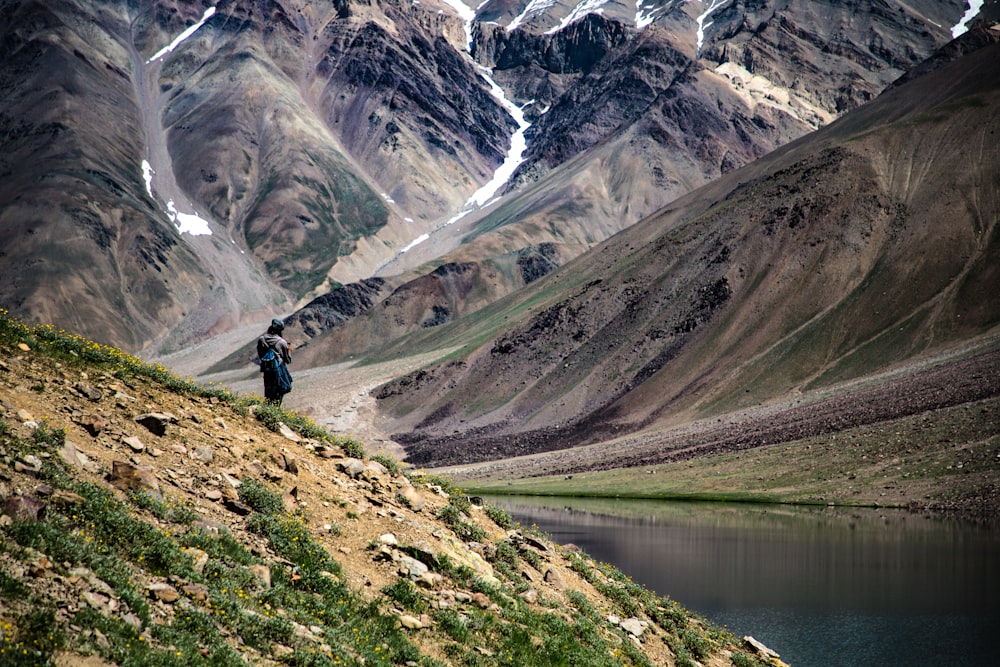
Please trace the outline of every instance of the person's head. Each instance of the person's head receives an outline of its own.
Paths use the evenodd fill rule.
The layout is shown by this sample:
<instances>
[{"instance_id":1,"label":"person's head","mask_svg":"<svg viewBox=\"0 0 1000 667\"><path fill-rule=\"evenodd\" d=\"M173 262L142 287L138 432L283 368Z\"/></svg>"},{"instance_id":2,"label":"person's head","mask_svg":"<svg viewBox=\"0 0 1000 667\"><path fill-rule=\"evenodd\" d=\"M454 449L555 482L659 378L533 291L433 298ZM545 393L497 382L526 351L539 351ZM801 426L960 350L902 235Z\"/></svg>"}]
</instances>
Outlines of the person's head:
<instances>
[{"instance_id":1,"label":"person's head","mask_svg":"<svg viewBox=\"0 0 1000 667\"><path fill-rule=\"evenodd\" d=\"M283 332L284 327L284 323L280 318L275 318L271 320L270 325L268 329L268 333L279 335Z\"/></svg>"}]
</instances>

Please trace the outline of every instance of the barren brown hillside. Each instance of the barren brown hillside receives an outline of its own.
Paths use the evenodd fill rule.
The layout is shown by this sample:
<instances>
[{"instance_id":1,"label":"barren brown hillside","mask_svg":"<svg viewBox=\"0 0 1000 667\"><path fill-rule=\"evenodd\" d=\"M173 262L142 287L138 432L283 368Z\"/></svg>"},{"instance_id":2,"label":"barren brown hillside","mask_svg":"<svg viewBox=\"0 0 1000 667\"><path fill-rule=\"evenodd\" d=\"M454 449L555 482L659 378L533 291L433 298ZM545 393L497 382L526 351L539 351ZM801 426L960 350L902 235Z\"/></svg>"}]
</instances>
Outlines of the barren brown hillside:
<instances>
[{"instance_id":1,"label":"barren brown hillside","mask_svg":"<svg viewBox=\"0 0 1000 667\"><path fill-rule=\"evenodd\" d=\"M987 45L893 89L866 107L677 201L505 301L439 331L409 336L383 354L382 359L439 346L466 345L443 362L417 371L380 389L380 403L413 460L426 464L487 459L603 441L629 433L664 430L857 381L962 349L968 342L995 336L1000 314L994 292L999 283L1000 157L995 138L1000 132L997 32L983 32ZM850 410L865 413L864 397ZM936 390L947 396L947 379Z\"/></svg>"}]
</instances>

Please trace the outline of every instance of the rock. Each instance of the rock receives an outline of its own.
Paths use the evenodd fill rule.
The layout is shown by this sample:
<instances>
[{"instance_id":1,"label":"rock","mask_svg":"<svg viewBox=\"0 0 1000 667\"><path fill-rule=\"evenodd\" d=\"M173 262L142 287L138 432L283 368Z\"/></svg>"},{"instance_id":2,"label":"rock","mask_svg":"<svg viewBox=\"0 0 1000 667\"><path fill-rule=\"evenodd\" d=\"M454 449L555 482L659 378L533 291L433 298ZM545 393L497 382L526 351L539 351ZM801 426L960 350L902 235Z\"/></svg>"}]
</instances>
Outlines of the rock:
<instances>
[{"instance_id":1,"label":"rock","mask_svg":"<svg viewBox=\"0 0 1000 667\"><path fill-rule=\"evenodd\" d=\"M197 448L191 453L191 457L196 460L206 463L211 463L214 459L214 455L211 446L207 445L204 445Z\"/></svg>"},{"instance_id":2,"label":"rock","mask_svg":"<svg viewBox=\"0 0 1000 667\"><path fill-rule=\"evenodd\" d=\"M199 602L203 602L209 599L210 589L205 584L195 583L189 583L182 586L181 590L192 599Z\"/></svg>"},{"instance_id":3,"label":"rock","mask_svg":"<svg viewBox=\"0 0 1000 667\"><path fill-rule=\"evenodd\" d=\"M379 537L379 542L386 545L393 546L398 546L398 541L394 534L390 533L386 533Z\"/></svg>"},{"instance_id":4,"label":"rock","mask_svg":"<svg viewBox=\"0 0 1000 667\"><path fill-rule=\"evenodd\" d=\"M163 500L157 478L151 468L120 461L113 461L112 470L109 480L111 484L122 491L141 490L148 492L156 499Z\"/></svg>"},{"instance_id":5,"label":"rock","mask_svg":"<svg viewBox=\"0 0 1000 667\"><path fill-rule=\"evenodd\" d=\"M176 602L180 595L177 589L171 585L166 583L153 583L146 587L152 597L167 603L171 603Z\"/></svg>"},{"instance_id":6,"label":"rock","mask_svg":"<svg viewBox=\"0 0 1000 667\"><path fill-rule=\"evenodd\" d=\"M93 437L97 437L102 432L106 426L105 422L101 418L91 415L84 415L74 420L77 424Z\"/></svg>"},{"instance_id":7,"label":"rock","mask_svg":"<svg viewBox=\"0 0 1000 667\"><path fill-rule=\"evenodd\" d=\"M529 589L521 593L520 596L523 600L529 604L536 604L538 600L538 594L537 590L533 588L529 588Z\"/></svg>"},{"instance_id":8,"label":"rock","mask_svg":"<svg viewBox=\"0 0 1000 667\"><path fill-rule=\"evenodd\" d=\"M3 514L8 516L17 521L39 521L45 519L46 508L46 504L36 499L22 495L15 495L7 498L4 504Z\"/></svg>"},{"instance_id":9,"label":"rock","mask_svg":"<svg viewBox=\"0 0 1000 667\"><path fill-rule=\"evenodd\" d=\"M404 628L411 629L422 629L424 626L420 619L411 615L406 614L402 614L399 618L401 624Z\"/></svg>"},{"instance_id":10,"label":"rock","mask_svg":"<svg viewBox=\"0 0 1000 667\"><path fill-rule=\"evenodd\" d=\"M178 443L174 443L170 445L170 451L175 454L183 455L187 455L187 448L182 444Z\"/></svg>"},{"instance_id":11,"label":"rock","mask_svg":"<svg viewBox=\"0 0 1000 667\"><path fill-rule=\"evenodd\" d=\"M560 590L564 590L565 584L561 574L555 568L549 568L544 575L544 581L554 587Z\"/></svg>"},{"instance_id":12,"label":"rock","mask_svg":"<svg viewBox=\"0 0 1000 667\"><path fill-rule=\"evenodd\" d=\"M646 629L647 624L639 619L635 618L630 618L622 621L621 620L620 627L634 637L640 637Z\"/></svg>"},{"instance_id":13,"label":"rock","mask_svg":"<svg viewBox=\"0 0 1000 667\"><path fill-rule=\"evenodd\" d=\"M353 478L356 478L363 473L366 469L365 463L355 458L348 458L337 462L336 467L341 471L349 475Z\"/></svg>"},{"instance_id":14,"label":"rock","mask_svg":"<svg viewBox=\"0 0 1000 667\"><path fill-rule=\"evenodd\" d=\"M131 403L135 403L137 399L117 389L114 395L115 403L120 407L125 407Z\"/></svg>"},{"instance_id":15,"label":"rock","mask_svg":"<svg viewBox=\"0 0 1000 667\"><path fill-rule=\"evenodd\" d=\"M384 465L377 461L373 460L369 460L366 465L366 472L375 476L383 476L388 475L388 469Z\"/></svg>"},{"instance_id":16,"label":"rock","mask_svg":"<svg viewBox=\"0 0 1000 667\"><path fill-rule=\"evenodd\" d=\"M779 654L751 636L744 636L743 639L744 646L753 652L769 660L779 660L780 658Z\"/></svg>"},{"instance_id":17,"label":"rock","mask_svg":"<svg viewBox=\"0 0 1000 667\"><path fill-rule=\"evenodd\" d=\"M534 536L529 534L523 538L525 543L539 551L546 553L550 550L548 545L543 541Z\"/></svg>"},{"instance_id":18,"label":"rock","mask_svg":"<svg viewBox=\"0 0 1000 667\"><path fill-rule=\"evenodd\" d=\"M271 589L271 574L270 569L267 565L260 564L249 565L248 569L261 583L265 589Z\"/></svg>"},{"instance_id":19,"label":"rock","mask_svg":"<svg viewBox=\"0 0 1000 667\"><path fill-rule=\"evenodd\" d=\"M415 579L414 581L417 585L433 589L439 588L443 581L443 576L438 573L428 571Z\"/></svg>"},{"instance_id":20,"label":"rock","mask_svg":"<svg viewBox=\"0 0 1000 667\"><path fill-rule=\"evenodd\" d=\"M297 443L302 441L302 438L292 430L292 429L282 422L279 422L278 429L279 434L291 441Z\"/></svg>"},{"instance_id":21,"label":"rock","mask_svg":"<svg viewBox=\"0 0 1000 667\"><path fill-rule=\"evenodd\" d=\"M422 562L409 556L401 555L399 559L399 570L401 575L409 577L412 581L420 578L425 574L429 572L428 566Z\"/></svg>"},{"instance_id":22,"label":"rock","mask_svg":"<svg viewBox=\"0 0 1000 667\"><path fill-rule=\"evenodd\" d=\"M20 342L17 346L21 351L25 351L26 352L31 351L31 348L26 343Z\"/></svg>"},{"instance_id":23,"label":"rock","mask_svg":"<svg viewBox=\"0 0 1000 667\"><path fill-rule=\"evenodd\" d=\"M173 414L153 412L154 413L147 413L137 416L134 421L142 425L155 435L160 436L165 436L168 425L172 423L177 423L177 419Z\"/></svg>"},{"instance_id":24,"label":"rock","mask_svg":"<svg viewBox=\"0 0 1000 667\"><path fill-rule=\"evenodd\" d=\"M98 468L97 464L93 461L70 440L66 439L63 446L58 453L60 458L67 466L92 472L96 472Z\"/></svg>"},{"instance_id":25,"label":"rock","mask_svg":"<svg viewBox=\"0 0 1000 667\"><path fill-rule=\"evenodd\" d=\"M131 450L137 453L141 453L145 450L145 446L138 437L132 436L122 437L122 442L128 446Z\"/></svg>"},{"instance_id":26,"label":"rock","mask_svg":"<svg viewBox=\"0 0 1000 667\"><path fill-rule=\"evenodd\" d=\"M41 472L42 462L37 456L30 454L16 458L14 467L16 472L31 474L33 475Z\"/></svg>"},{"instance_id":27,"label":"rock","mask_svg":"<svg viewBox=\"0 0 1000 667\"><path fill-rule=\"evenodd\" d=\"M103 390L83 382L77 382L74 386L74 390L80 395L93 402L99 402L103 397Z\"/></svg>"},{"instance_id":28,"label":"rock","mask_svg":"<svg viewBox=\"0 0 1000 667\"><path fill-rule=\"evenodd\" d=\"M23 409L19 409L16 414L18 418L22 423L31 422L35 422L34 416L28 411Z\"/></svg>"},{"instance_id":29,"label":"rock","mask_svg":"<svg viewBox=\"0 0 1000 667\"><path fill-rule=\"evenodd\" d=\"M208 553L200 549L193 547L184 548L184 553L185 553L192 558L194 571L200 574L203 573L204 569L208 562L209 558Z\"/></svg>"},{"instance_id":30,"label":"rock","mask_svg":"<svg viewBox=\"0 0 1000 667\"><path fill-rule=\"evenodd\" d=\"M239 501L228 498L224 499L224 506L229 510L241 516L248 516L252 511L250 507Z\"/></svg>"},{"instance_id":31,"label":"rock","mask_svg":"<svg viewBox=\"0 0 1000 667\"><path fill-rule=\"evenodd\" d=\"M241 481L237 478L233 476L226 472L222 472L221 474L223 481L231 487L231 488L236 489L241 485Z\"/></svg>"},{"instance_id":32,"label":"rock","mask_svg":"<svg viewBox=\"0 0 1000 667\"><path fill-rule=\"evenodd\" d=\"M95 609L102 612L107 613L109 597L93 591L84 591L80 594L80 598L90 606Z\"/></svg>"},{"instance_id":33,"label":"rock","mask_svg":"<svg viewBox=\"0 0 1000 667\"><path fill-rule=\"evenodd\" d=\"M59 489L52 494L51 500L53 504L62 508L66 508L81 505L85 503L85 499L81 496L72 492Z\"/></svg>"},{"instance_id":34,"label":"rock","mask_svg":"<svg viewBox=\"0 0 1000 667\"><path fill-rule=\"evenodd\" d=\"M271 656L278 661L282 661L283 658L295 653L293 648L280 644L275 643L271 645Z\"/></svg>"},{"instance_id":35,"label":"rock","mask_svg":"<svg viewBox=\"0 0 1000 667\"><path fill-rule=\"evenodd\" d=\"M205 492L204 497L209 500L215 502L222 500L223 496L222 492L217 489L210 489Z\"/></svg>"},{"instance_id":36,"label":"rock","mask_svg":"<svg viewBox=\"0 0 1000 667\"><path fill-rule=\"evenodd\" d=\"M407 502L410 507L415 511L421 511L426 505L426 501L422 495L412 485L405 485L400 491L400 493Z\"/></svg>"},{"instance_id":37,"label":"rock","mask_svg":"<svg viewBox=\"0 0 1000 667\"><path fill-rule=\"evenodd\" d=\"M490 600L488 596L481 592L477 592L472 595L472 602L479 607L483 609L489 608L490 604Z\"/></svg>"}]
</instances>

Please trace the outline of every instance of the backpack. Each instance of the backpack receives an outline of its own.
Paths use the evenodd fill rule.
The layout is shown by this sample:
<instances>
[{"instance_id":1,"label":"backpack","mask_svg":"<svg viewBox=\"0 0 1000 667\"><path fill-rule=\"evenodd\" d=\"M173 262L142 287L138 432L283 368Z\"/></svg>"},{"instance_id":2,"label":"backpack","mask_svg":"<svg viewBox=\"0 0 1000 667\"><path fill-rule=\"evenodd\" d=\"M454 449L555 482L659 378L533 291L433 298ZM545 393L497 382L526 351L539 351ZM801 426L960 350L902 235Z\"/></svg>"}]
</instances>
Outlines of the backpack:
<instances>
[{"instance_id":1,"label":"backpack","mask_svg":"<svg viewBox=\"0 0 1000 667\"><path fill-rule=\"evenodd\" d=\"M292 388L292 378L285 364L279 363L276 374L277 388L282 395L289 393Z\"/></svg>"},{"instance_id":2,"label":"backpack","mask_svg":"<svg viewBox=\"0 0 1000 667\"><path fill-rule=\"evenodd\" d=\"M280 365L280 361L277 355L273 349L269 347L267 351L260 359L260 370L263 372L272 372L277 371Z\"/></svg>"}]
</instances>

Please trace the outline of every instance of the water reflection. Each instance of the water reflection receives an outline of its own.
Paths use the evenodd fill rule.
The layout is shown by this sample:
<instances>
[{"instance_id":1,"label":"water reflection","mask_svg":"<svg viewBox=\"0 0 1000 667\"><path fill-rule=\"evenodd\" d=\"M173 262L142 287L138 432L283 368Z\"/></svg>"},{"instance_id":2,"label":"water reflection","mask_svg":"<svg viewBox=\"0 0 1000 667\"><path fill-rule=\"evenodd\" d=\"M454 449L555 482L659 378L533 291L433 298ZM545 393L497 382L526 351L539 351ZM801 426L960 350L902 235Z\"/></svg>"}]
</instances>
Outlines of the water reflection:
<instances>
[{"instance_id":1,"label":"water reflection","mask_svg":"<svg viewBox=\"0 0 1000 667\"><path fill-rule=\"evenodd\" d=\"M558 542L576 544L599 560L611 562L638 582L730 628L736 635L752 634L775 648L795 667L872 664L887 665L927 664L928 658L948 658L962 665L998 664L989 659L987 641L1000 619L1000 535L955 521L886 510L634 501L495 497L489 499L526 525L535 524Z\"/></svg>"}]
</instances>

